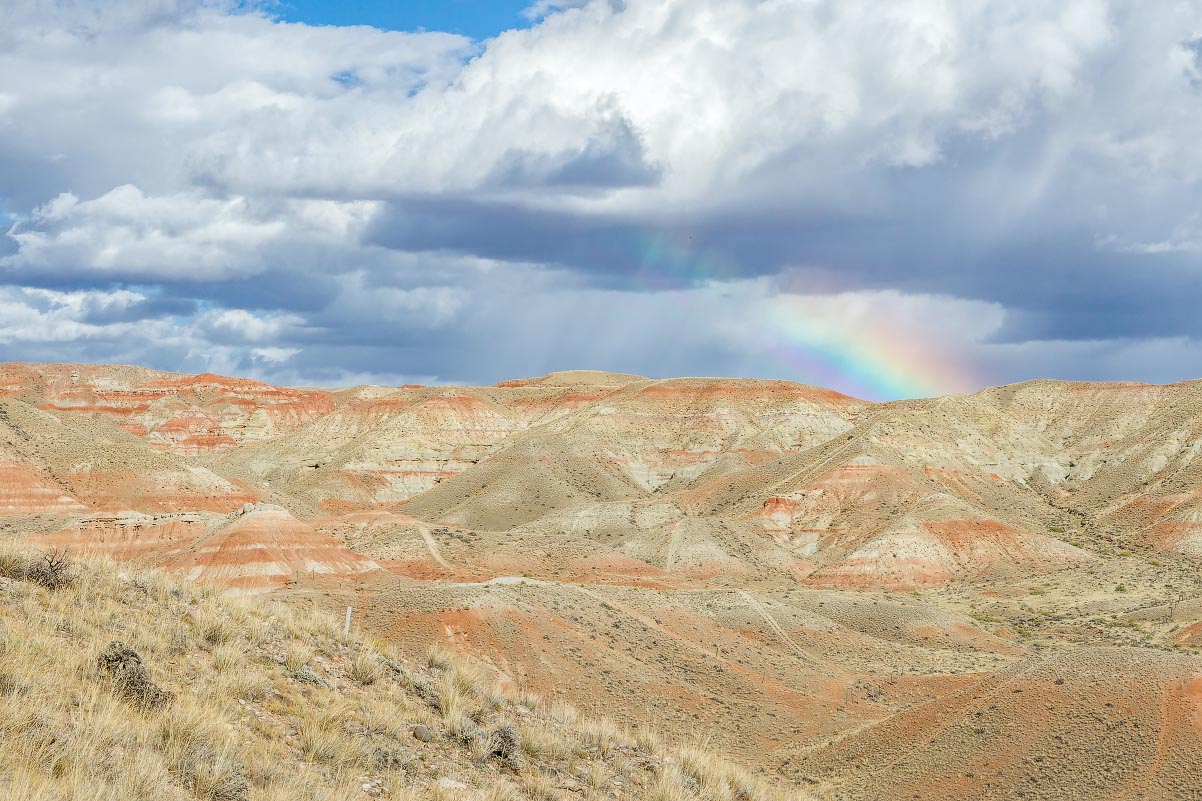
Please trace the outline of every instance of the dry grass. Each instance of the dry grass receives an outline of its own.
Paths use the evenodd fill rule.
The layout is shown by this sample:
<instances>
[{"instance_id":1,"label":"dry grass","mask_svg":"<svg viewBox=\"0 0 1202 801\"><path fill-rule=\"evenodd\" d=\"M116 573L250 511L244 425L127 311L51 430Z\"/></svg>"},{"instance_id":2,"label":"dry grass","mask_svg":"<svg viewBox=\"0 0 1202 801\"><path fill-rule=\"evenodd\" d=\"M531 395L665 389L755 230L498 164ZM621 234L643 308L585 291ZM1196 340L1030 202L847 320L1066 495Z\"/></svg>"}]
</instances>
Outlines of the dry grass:
<instances>
[{"instance_id":1,"label":"dry grass","mask_svg":"<svg viewBox=\"0 0 1202 801\"><path fill-rule=\"evenodd\" d=\"M542 704L542 698L540 694L526 688L522 688L517 694L514 702L532 711L537 710Z\"/></svg>"},{"instance_id":2,"label":"dry grass","mask_svg":"<svg viewBox=\"0 0 1202 801\"><path fill-rule=\"evenodd\" d=\"M242 667L245 660L244 648L236 643L226 642L214 648L212 652L214 667L219 673L224 674L232 673Z\"/></svg>"},{"instance_id":3,"label":"dry grass","mask_svg":"<svg viewBox=\"0 0 1202 801\"><path fill-rule=\"evenodd\" d=\"M302 642L291 642L285 650L284 659L284 663L287 669L292 673L296 673L303 667L307 666L313 657L313 653L311 648Z\"/></svg>"},{"instance_id":4,"label":"dry grass","mask_svg":"<svg viewBox=\"0 0 1202 801\"><path fill-rule=\"evenodd\" d=\"M595 748L602 757L606 758L610 757L623 741L621 729L610 720L602 718L579 723L581 743L587 748Z\"/></svg>"},{"instance_id":5,"label":"dry grass","mask_svg":"<svg viewBox=\"0 0 1202 801\"><path fill-rule=\"evenodd\" d=\"M220 611L204 607L190 611L190 621L197 638L207 646L214 647L222 645L230 641L234 635L234 630L231 622Z\"/></svg>"},{"instance_id":6,"label":"dry grass","mask_svg":"<svg viewBox=\"0 0 1202 801\"><path fill-rule=\"evenodd\" d=\"M695 746L667 755L650 733L629 734L609 721L585 721L572 707L556 702L547 712L533 693L501 694L473 663L444 651L431 651L426 668L405 664L385 646L344 637L333 619L274 607L263 599L230 600L207 588L178 584L157 573L131 574L103 560L73 563L71 583L51 588L27 578L36 554L0 541L0 692L0 798L16 801L198 801L366 801L371 798L507 801L568 798L563 787L575 786L590 799L615 798L614 779L623 781L622 798L766 801L786 796ZM166 699L160 706L139 705L120 695L98 669L98 659L113 640L132 648ZM414 738L419 724L431 732L429 743ZM305 680L303 669L322 678L322 684Z\"/></svg>"},{"instance_id":7,"label":"dry grass","mask_svg":"<svg viewBox=\"0 0 1202 801\"><path fill-rule=\"evenodd\" d=\"M560 797L553 778L540 772L536 772L526 776L523 787L526 797L534 801L559 801Z\"/></svg>"},{"instance_id":8,"label":"dry grass","mask_svg":"<svg viewBox=\"0 0 1202 801\"><path fill-rule=\"evenodd\" d=\"M363 651L350 663L349 674L352 679L358 683L365 686L373 685L383 677L384 669L380 656L373 651Z\"/></svg>"},{"instance_id":9,"label":"dry grass","mask_svg":"<svg viewBox=\"0 0 1202 801\"><path fill-rule=\"evenodd\" d=\"M586 776L588 785L594 792L598 792L610 782L612 778L612 774L607 764L603 762L597 761L590 764Z\"/></svg>"},{"instance_id":10,"label":"dry grass","mask_svg":"<svg viewBox=\"0 0 1202 801\"><path fill-rule=\"evenodd\" d=\"M455 663L453 655L448 651L433 643L427 653L427 667L436 670L443 671L452 669Z\"/></svg>"},{"instance_id":11,"label":"dry grass","mask_svg":"<svg viewBox=\"0 0 1202 801\"><path fill-rule=\"evenodd\" d=\"M558 700L553 701L548 711L548 716L552 719L562 724L572 725L578 722L580 718L580 714L576 707L565 701L556 699Z\"/></svg>"},{"instance_id":12,"label":"dry grass","mask_svg":"<svg viewBox=\"0 0 1202 801\"><path fill-rule=\"evenodd\" d=\"M644 724L640 723L635 729L633 733L634 742L638 748L646 752L655 753L663 750L663 742L658 732Z\"/></svg>"}]
</instances>

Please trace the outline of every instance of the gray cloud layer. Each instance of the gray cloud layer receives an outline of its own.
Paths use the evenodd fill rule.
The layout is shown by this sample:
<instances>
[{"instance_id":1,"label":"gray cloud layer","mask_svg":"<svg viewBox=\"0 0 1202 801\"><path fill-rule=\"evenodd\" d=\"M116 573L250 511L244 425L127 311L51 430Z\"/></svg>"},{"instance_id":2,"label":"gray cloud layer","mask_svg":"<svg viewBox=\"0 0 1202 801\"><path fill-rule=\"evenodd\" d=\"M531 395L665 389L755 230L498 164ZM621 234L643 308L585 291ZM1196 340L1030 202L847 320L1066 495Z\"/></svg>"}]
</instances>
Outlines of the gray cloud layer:
<instances>
[{"instance_id":1,"label":"gray cloud layer","mask_svg":"<svg viewBox=\"0 0 1202 801\"><path fill-rule=\"evenodd\" d=\"M5 358L135 361L169 369L226 370L282 381L485 381L578 366L648 373L781 376L876 396L971 389L976 384L1040 376L1172 380L1202 375L1202 319L1194 310L1202 267L1202 1L1150 7L1130 0L1070 0L1061 3L660 0L536 3L533 26L480 44L453 35L283 24L252 8L187 0L116 4L74 0L0 9L0 209L14 221L0 249L0 347Z\"/></svg>"}]
</instances>

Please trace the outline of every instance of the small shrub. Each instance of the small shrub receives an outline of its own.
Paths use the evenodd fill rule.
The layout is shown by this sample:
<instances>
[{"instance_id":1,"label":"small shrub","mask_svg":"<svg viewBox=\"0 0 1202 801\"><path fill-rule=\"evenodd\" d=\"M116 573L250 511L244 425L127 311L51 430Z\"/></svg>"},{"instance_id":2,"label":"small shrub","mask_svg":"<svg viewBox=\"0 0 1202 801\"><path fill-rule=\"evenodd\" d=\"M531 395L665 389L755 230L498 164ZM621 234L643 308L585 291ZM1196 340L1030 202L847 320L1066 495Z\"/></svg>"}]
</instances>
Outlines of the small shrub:
<instances>
[{"instance_id":1,"label":"small shrub","mask_svg":"<svg viewBox=\"0 0 1202 801\"><path fill-rule=\"evenodd\" d=\"M30 562L24 572L23 579L52 591L58 590L73 584L77 577L67 550L53 550Z\"/></svg>"},{"instance_id":2,"label":"small shrub","mask_svg":"<svg viewBox=\"0 0 1202 801\"><path fill-rule=\"evenodd\" d=\"M147 708L153 708L169 702L173 698L173 694L159 687L151 681L149 673L139 654L126 644L118 641L112 641L98 659L98 668L100 673L111 681L116 693L137 705Z\"/></svg>"},{"instance_id":3,"label":"small shrub","mask_svg":"<svg viewBox=\"0 0 1202 801\"><path fill-rule=\"evenodd\" d=\"M504 723L494 728L489 737L489 756L498 757L504 767L516 773L522 772L525 762L521 737L518 731L512 724Z\"/></svg>"},{"instance_id":4,"label":"small shrub","mask_svg":"<svg viewBox=\"0 0 1202 801\"><path fill-rule=\"evenodd\" d=\"M327 688L332 688L333 685L327 680L318 674L309 665L303 665L298 669L293 671L292 675L297 681Z\"/></svg>"}]
</instances>

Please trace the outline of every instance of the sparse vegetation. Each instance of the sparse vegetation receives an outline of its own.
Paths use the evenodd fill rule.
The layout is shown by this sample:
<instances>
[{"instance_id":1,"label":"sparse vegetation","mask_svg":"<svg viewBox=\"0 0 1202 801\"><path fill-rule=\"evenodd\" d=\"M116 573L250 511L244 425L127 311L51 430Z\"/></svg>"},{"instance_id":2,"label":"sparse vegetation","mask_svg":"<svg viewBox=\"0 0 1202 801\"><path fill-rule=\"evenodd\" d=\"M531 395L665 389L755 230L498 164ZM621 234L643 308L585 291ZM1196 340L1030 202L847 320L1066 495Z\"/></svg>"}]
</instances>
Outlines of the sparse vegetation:
<instances>
[{"instance_id":1,"label":"sparse vegetation","mask_svg":"<svg viewBox=\"0 0 1202 801\"><path fill-rule=\"evenodd\" d=\"M349 666L349 674L351 679L360 684L366 686L372 685L381 680L384 673L384 666L379 655L372 650L365 650L356 656Z\"/></svg>"},{"instance_id":2,"label":"sparse vegetation","mask_svg":"<svg viewBox=\"0 0 1202 801\"><path fill-rule=\"evenodd\" d=\"M322 615L299 615L281 607L226 599L200 587L177 585L157 574L130 575L104 560L67 564L72 581L44 583L27 569L39 555L7 544L0 548L0 574L10 581L0 587L0 797L22 801L161 799L172 801L346 801L371 798L516 800L564 798L565 787L577 787L590 798L612 797L618 777L626 798L719 799L784 799L784 792L693 745L673 752L649 731L631 732L611 722L583 720L571 706L557 702L547 710L533 693L499 691L472 662L446 652L431 652L425 669L408 665L387 649L342 636L337 625Z\"/></svg>"},{"instance_id":3,"label":"sparse vegetation","mask_svg":"<svg viewBox=\"0 0 1202 801\"><path fill-rule=\"evenodd\" d=\"M0 548L0 577L33 583L52 591L59 590L69 586L75 581L76 574L67 549L55 549L45 552L32 552L15 545L7 543Z\"/></svg>"}]
</instances>

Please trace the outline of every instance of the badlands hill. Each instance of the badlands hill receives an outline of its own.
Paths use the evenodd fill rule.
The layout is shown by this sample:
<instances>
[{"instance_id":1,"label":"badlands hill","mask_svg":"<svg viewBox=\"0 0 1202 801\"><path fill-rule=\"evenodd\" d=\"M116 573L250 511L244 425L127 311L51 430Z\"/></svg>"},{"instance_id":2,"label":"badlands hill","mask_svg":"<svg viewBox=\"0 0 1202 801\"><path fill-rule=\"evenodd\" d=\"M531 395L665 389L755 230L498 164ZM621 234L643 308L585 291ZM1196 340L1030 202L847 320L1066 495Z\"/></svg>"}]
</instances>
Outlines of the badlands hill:
<instances>
[{"instance_id":1,"label":"badlands hill","mask_svg":"<svg viewBox=\"0 0 1202 801\"><path fill-rule=\"evenodd\" d=\"M1182 766L1200 734L1202 614L1202 381L1169 386L1033 382L961 396L877 404L789 382L716 379L651 380L629 375L578 371L484 387L292 389L210 375L186 376L120 366L0 364L0 530L43 547L99 553L304 609L354 610L359 625L414 659L433 641L474 657L510 681L590 710L700 738L747 764L844 798L949 797L1202 798L1202 782ZM1069 780L1094 770L1101 784Z\"/></svg>"}]
</instances>

